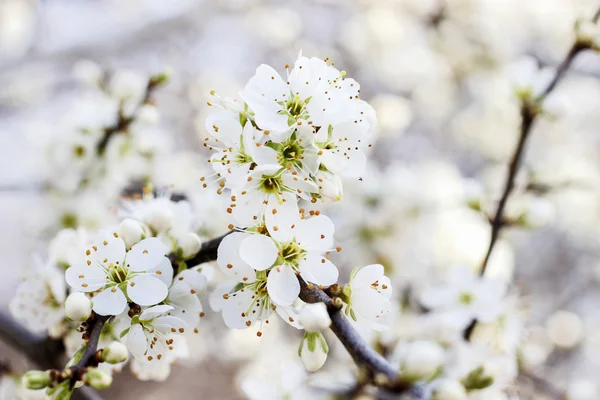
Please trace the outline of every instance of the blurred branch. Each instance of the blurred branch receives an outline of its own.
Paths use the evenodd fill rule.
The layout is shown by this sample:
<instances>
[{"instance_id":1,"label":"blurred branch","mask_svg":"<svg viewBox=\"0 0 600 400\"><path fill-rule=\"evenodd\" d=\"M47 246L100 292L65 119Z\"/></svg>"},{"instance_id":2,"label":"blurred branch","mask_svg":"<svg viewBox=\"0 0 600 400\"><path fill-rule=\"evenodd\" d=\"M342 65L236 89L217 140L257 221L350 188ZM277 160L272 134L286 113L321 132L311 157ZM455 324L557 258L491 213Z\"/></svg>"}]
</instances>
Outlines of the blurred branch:
<instances>
[{"instance_id":1,"label":"blurred branch","mask_svg":"<svg viewBox=\"0 0 600 400\"><path fill-rule=\"evenodd\" d=\"M564 393L547 380L531 372L525 371L520 371L519 377L530 382L533 386L535 390L545 394L549 398L555 400L564 400Z\"/></svg>"},{"instance_id":2,"label":"blurred branch","mask_svg":"<svg viewBox=\"0 0 600 400\"><path fill-rule=\"evenodd\" d=\"M27 329L5 312L0 311L0 338L3 342L24 354L28 360L43 369L62 369L61 361L64 350L63 341L54 339L33 333ZM77 400L102 400L95 391L88 387L84 387L74 392L72 399Z\"/></svg>"},{"instance_id":3,"label":"blurred branch","mask_svg":"<svg viewBox=\"0 0 600 400\"><path fill-rule=\"evenodd\" d=\"M505 226L504 221L504 212L510 195L514 189L516 177L523 159L526 145L536 119L542 111L542 107L543 103L548 96L557 86L564 77L571 66L576 56L581 52L590 48L590 43L580 40L576 40L561 63L559 65L552 80L539 96L534 98L526 97L522 98L521 111L521 125L519 139L517 145L509 163L509 171L497 209L491 222L491 236L487 251L481 268L480 275L483 276L488 266L490 257L497 242L501 229ZM477 321L473 321L463 332L463 337L467 340L469 340ZM597 22L600 17L600 8L593 17L593 22Z\"/></svg>"}]
</instances>

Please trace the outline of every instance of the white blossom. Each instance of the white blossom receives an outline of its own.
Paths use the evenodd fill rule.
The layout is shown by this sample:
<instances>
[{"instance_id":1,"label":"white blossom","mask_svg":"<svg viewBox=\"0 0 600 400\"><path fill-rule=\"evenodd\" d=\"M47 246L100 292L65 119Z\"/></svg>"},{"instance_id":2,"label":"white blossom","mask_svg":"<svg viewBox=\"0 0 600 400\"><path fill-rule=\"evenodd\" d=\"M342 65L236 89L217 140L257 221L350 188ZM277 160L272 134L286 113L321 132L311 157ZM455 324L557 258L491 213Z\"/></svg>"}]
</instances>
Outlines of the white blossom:
<instances>
[{"instance_id":1,"label":"white blossom","mask_svg":"<svg viewBox=\"0 0 600 400\"><path fill-rule=\"evenodd\" d=\"M165 299L168 293L168 287L161 276L166 271L172 268L169 260L165 257L166 247L161 241L155 238L144 239L127 251L123 240L116 235L104 231L99 236L97 241L78 258L66 272L66 281L73 289L89 293L94 291L93 304L93 310L100 315L117 315L123 312L129 300L143 306L155 305Z\"/></svg>"}]
</instances>

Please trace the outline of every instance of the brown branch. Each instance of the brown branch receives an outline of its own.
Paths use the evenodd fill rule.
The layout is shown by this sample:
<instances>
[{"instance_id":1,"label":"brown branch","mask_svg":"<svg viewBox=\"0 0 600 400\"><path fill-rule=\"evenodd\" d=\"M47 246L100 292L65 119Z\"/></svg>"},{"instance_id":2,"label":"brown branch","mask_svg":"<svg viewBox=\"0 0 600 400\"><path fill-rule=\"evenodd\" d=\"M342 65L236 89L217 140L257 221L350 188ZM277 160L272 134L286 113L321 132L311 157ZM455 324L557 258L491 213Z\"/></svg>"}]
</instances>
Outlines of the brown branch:
<instances>
[{"instance_id":1,"label":"brown branch","mask_svg":"<svg viewBox=\"0 0 600 400\"><path fill-rule=\"evenodd\" d=\"M522 120L518 142L509 164L509 171L497 209L491 222L491 237L485 257L481 267L480 276L484 275L501 230L505 226L504 221L504 213L509 197L513 190L515 185L515 180L524 155L527 142L537 117L540 113L543 102L562 80L571 66L576 56L581 52L590 48L590 43L584 42L580 40L576 40L561 63L559 65L552 80L539 96L533 99L523 98L521 109L521 118ZM475 319L463 333L463 337L467 340L469 340L477 322ZM593 22L597 22L600 17L600 8L593 18Z\"/></svg>"},{"instance_id":2,"label":"brown branch","mask_svg":"<svg viewBox=\"0 0 600 400\"><path fill-rule=\"evenodd\" d=\"M135 120L137 114L142 106L151 102L151 97L155 89L167 80L164 75L151 76L148 82L143 99L138 105L131 116L128 117L124 115L121 106L119 109L117 120L115 124L104 129L104 135L101 140L97 145L96 150L99 155L103 154L112 136L120 132L125 132Z\"/></svg>"},{"instance_id":3,"label":"brown branch","mask_svg":"<svg viewBox=\"0 0 600 400\"><path fill-rule=\"evenodd\" d=\"M63 368L61 361L64 351L64 347L62 341L35 334L28 330L8 314L0 311L0 339L11 347L18 350L27 357L28 360L37 366L42 369L59 369ZM83 387L73 393L72 400L101 400L101 398L95 391L88 387Z\"/></svg>"},{"instance_id":4,"label":"brown branch","mask_svg":"<svg viewBox=\"0 0 600 400\"><path fill-rule=\"evenodd\" d=\"M73 384L82 378L89 367L97 367L101 361L98 346L102 330L105 324L111 316L104 316L93 313L91 317L87 321L87 329L83 334L83 336L87 341L86 347L84 353L79 361L73 366L69 368L72 375L71 380Z\"/></svg>"}]
</instances>

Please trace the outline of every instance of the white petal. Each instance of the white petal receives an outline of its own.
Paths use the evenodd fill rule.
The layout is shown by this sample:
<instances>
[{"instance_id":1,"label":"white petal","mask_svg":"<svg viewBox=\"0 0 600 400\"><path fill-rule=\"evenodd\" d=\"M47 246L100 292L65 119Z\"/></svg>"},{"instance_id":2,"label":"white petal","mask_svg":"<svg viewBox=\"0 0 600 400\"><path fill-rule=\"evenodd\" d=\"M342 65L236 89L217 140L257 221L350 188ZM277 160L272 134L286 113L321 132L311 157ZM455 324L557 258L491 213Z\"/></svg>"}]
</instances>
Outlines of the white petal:
<instances>
[{"instance_id":1,"label":"white petal","mask_svg":"<svg viewBox=\"0 0 600 400\"><path fill-rule=\"evenodd\" d=\"M205 126L208 132L228 147L239 148L242 132L242 127L239 122L239 118L236 113L225 111L217 111L208 115L205 121Z\"/></svg>"},{"instance_id":2,"label":"white petal","mask_svg":"<svg viewBox=\"0 0 600 400\"><path fill-rule=\"evenodd\" d=\"M210 293L209 298L209 305L213 311L218 312L222 310L225 300L223 296L227 294L231 293L234 288L238 283L234 281L226 281L216 286L214 290Z\"/></svg>"},{"instance_id":3,"label":"white petal","mask_svg":"<svg viewBox=\"0 0 600 400\"><path fill-rule=\"evenodd\" d=\"M170 260L166 257L163 257L162 261L155 267L150 269L145 272L148 274L150 274L161 280L167 287L170 286L173 280L173 267Z\"/></svg>"},{"instance_id":4,"label":"white petal","mask_svg":"<svg viewBox=\"0 0 600 400\"><path fill-rule=\"evenodd\" d=\"M97 262L104 265L122 263L125 257L125 244L122 239L106 231L102 231L96 238L96 245L89 249L91 254L90 254L89 259L93 262Z\"/></svg>"},{"instance_id":5,"label":"white petal","mask_svg":"<svg viewBox=\"0 0 600 400\"><path fill-rule=\"evenodd\" d=\"M290 325L297 329L302 329L302 326L299 321L299 313L297 309L292 306L278 306L275 310L284 321Z\"/></svg>"},{"instance_id":6,"label":"white petal","mask_svg":"<svg viewBox=\"0 0 600 400\"><path fill-rule=\"evenodd\" d=\"M251 267L259 271L265 270L272 266L278 256L278 250L273 240L265 235L257 234L253 234L246 238L240 243L239 252L240 257Z\"/></svg>"},{"instance_id":7,"label":"white petal","mask_svg":"<svg viewBox=\"0 0 600 400\"><path fill-rule=\"evenodd\" d=\"M150 307L143 311L140 316L140 320L144 321L148 321L153 319L160 315L164 314L174 309L175 308L169 305L159 305L157 306Z\"/></svg>"},{"instance_id":8,"label":"white petal","mask_svg":"<svg viewBox=\"0 0 600 400\"><path fill-rule=\"evenodd\" d=\"M384 267L379 264L372 264L359 269L353 279L352 288L356 287L369 286L373 283L381 279L384 274Z\"/></svg>"},{"instance_id":9,"label":"white petal","mask_svg":"<svg viewBox=\"0 0 600 400\"><path fill-rule=\"evenodd\" d=\"M203 297L207 289L208 283L206 276L197 270L191 269L187 269L178 274L176 278L177 282L185 282L189 287L195 291L198 297Z\"/></svg>"},{"instance_id":10,"label":"white petal","mask_svg":"<svg viewBox=\"0 0 600 400\"><path fill-rule=\"evenodd\" d=\"M243 281L249 283L254 282L256 278L256 273L240 256L240 247L242 242L249 237L249 235L241 232L236 232L226 236L221 242L218 248L217 255L217 263L224 274L229 277L237 280L241 282Z\"/></svg>"},{"instance_id":11,"label":"white petal","mask_svg":"<svg viewBox=\"0 0 600 400\"><path fill-rule=\"evenodd\" d=\"M147 347L147 341L143 331L141 324L133 324L127 334L126 343L128 349L134 356L137 359L143 360Z\"/></svg>"},{"instance_id":12,"label":"white petal","mask_svg":"<svg viewBox=\"0 0 600 400\"><path fill-rule=\"evenodd\" d=\"M366 320L376 322L382 314L389 311L390 305L390 301L386 298L374 290L369 288L365 288L353 292L351 297L352 307L354 311Z\"/></svg>"},{"instance_id":13,"label":"white petal","mask_svg":"<svg viewBox=\"0 0 600 400\"><path fill-rule=\"evenodd\" d=\"M148 306L158 304L166 298L168 294L168 287L161 280L150 274L140 274L131 279L127 287L127 293L130 299L137 304L143 306Z\"/></svg>"},{"instance_id":14,"label":"white petal","mask_svg":"<svg viewBox=\"0 0 600 400\"><path fill-rule=\"evenodd\" d=\"M296 239L300 247L307 250L326 251L331 250L333 246L333 242L334 226L332 221L327 217L323 215L309 218L298 222L295 233Z\"/></svg>"},{"instance_id":15,"label":"white petal","mask_svg":"<svg viewBox=\"0 0 600 400\"><path fill-rule=\"evenodd\" d=\"M66 282L75 290L86 292L90 292L95 291L103 287L107 282L107 277L102 268L94 266L73 265L66 270L65 275Z\"/></svg>"},{"instance_id":16,"label":"white petal","mask_svg":"<svg viewBox=\"0 0 600 400\"><path fill-rule=\"evenodd\" d=\"M289 265L283 265L272 268L269 273L267 280L267 288L269 296L277 305L284 306L290 306L296 299L300 291L300 286L296 274Z\"/></svg>"},{"instance_id":17,"label":"white petal","mask_svg":"<svg viewBox=\"0 0 600 400\"><path fill-rule=\"evenodd\" d=\"M336 266L329 260L317 253L313 252L309 252L304 259L300 261L299 268L301 276L305 281L314 283L318 285L327 286L334 285L337 281L339 276L339 272Z\"/></svg>"},{"instance_id":18,"label":"white petal","mask_svg":"<svg viewBox=\"0 0 600 400\"><path fill-rule=\"evenodd\" d=\"M93 309L97 314L106 316L107 315L118 315L122 313L126 307L127 303L127 300L122 290L121 290L115 286L115 287L105 289L93 297Z\"/></svg>"},{"instance_id":19,"label":"white petal","mask_svg":"<svg viewBox=\"0 0 600 400\"><path fill-rule=\"evenodd\" d=\"M127 253L125 262L131 271L144 271L155 268L157 266L162 262L168 249L160 239L154 237L152 238L145 239L133 246L131 250Z\"/></svg>"},{"instance_id":20,"label":"white petal","mask_svg":"<svg viewBox=\"0 0 600 400\"><path fill-rule=\"evenodd\" d=\"M286 242L292 239L295 226L300 220L298 205L295 195L287 193L282 196L282 202L270 200L267 205L265 212L265 223L268 231L272 238L281 242Z\"/></svg>"},{"instance_id":21,"label":"white petal","mask_svg":"<svg viewBox=\"0 0 600 400\"><path fill-rule=\"evenodd\" d=\"M171 328L175 328L179 333L184 333L179 330L187 328L187 324L182 320L176 317L172 316L162 316L157 318L153 322L153 326L157 329L162 332L170 332L174 333Z\"/></svg>"},{"instance_id":22,"label":"white petal","mask_svg":"<svg viewBox=\"0 0 600 400\"><path fill-rule=\"evenodd\" d=\"M256 319L258 313L252 313L251 309L254 302L253 298L254 294L251 290L241 290L230 295L224 300L222 310L222 315L225 323L229 328L242 329L246 328L252 324Z\"/></svg>"}]
</instances>

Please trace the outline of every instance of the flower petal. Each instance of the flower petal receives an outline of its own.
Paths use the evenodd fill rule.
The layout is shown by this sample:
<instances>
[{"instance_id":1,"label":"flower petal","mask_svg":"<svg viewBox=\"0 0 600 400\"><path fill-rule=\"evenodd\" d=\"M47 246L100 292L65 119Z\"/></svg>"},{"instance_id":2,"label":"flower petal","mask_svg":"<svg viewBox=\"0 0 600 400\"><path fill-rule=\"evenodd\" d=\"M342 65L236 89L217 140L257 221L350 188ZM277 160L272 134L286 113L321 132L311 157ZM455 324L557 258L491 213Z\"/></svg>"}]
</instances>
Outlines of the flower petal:
<instances>
[{"instance_id":1,"label":"flower petal","mask_svg":"<svg viewBox=\"0 0 600 400\"><path fill-rule=\"evenodd\" d=\"M379 264L372 264L359 269L353 279L352 288L357 287L362 287L364 286L369 287L373 283L381 279L384 274L384 267Z\"/></svg>"},{"instance_id":2,"label":"flower petal","mask_svg":"<svg viewBox=\"0 0 600 400\"><path fill-rule=\"evenodd\" d=\"M295 234L296 240L301 248L308 250L325 251L331 250L333 246L333 242L334 226L332 221L327 217L323 215L320 215L312 218L302 220L297 223Z\"/></svg>"},{"instance_id":3,"label":"flower petal","mask_svg":"<svg viewBox=\"0 0 600 400\"><path fill-rule=\"evenodd\" d=\"M167 257L163 257L162 261L155 267L150 269L145 272L148 274L150 274L161 280L167 287L170 286L173 280L173 269L172 265L170 261Z\"/></svg>"},{"instance_id":4,"label":"flower petal","mask_svg":"<svg viewBox=\"0 0 600 400\"><path fill-rule=\"evenodd\" d=\"M73 265L65 271L65 277L66 281L73 289L84 292L90 292L95 291L103 287L107 282L107 276L101 267L77 265Z\"/></svg>"},{"instance_id":5,"label":"flower petal","mask_svg":"<svg viewBox=\"0 0 600 400\"><path fill-rule=\"evenodd\" d=\"M223 300L222 313L223 319L225 323L229 328L242 329L249 327L256 319L258 313L253 313L249 311L254 303L254 293L250 290L241 291L241 290L229 295L226 299Z\"/></svg>"},{"instance_id":6,"label":"flower petal","mask_svg":"<svg viewBox=\"0 0 600 400\"><path fill-rule=\"evenodd\" d=\"M116 265L122 263L125 257L125 244L122 239L106 231L102 231L96 238L96 245L86 251L86 255L89 251L89 256L86 260L90 259L93 263L97 263L108 266L111 263Z\"/></svg>"},{"instance_id":7,"label":"flower petal","mask_svg":"<svg viewBox=\"0 0 600 400\"><path fill-rule=\"evenodd\" d=\"M118 315L122 313L126 307L127 303L127 300L122 290L115 286L105 289L93 297L93 309L97 314L106 316L107 315Z\"/></svg>"},{"instance_id":8,"label":"flower petal","mask_svg":"<svg viewBox=\"0 0 600 400\"><path fill-rule=\"evenodd\" d=\"M164 314L174 309L175 308L169 305L158 305L156 306L150 307L143 311L140 316L140 320L144 321L148 321L153 319L160 315Z\"/></svg>"},{"instance_id":9,"label":"flower petal","mask_svg":"<svg viewBox=\"0 0 600 400\"><path fill-rule=\"evenodd\" d=\"M244 233L236 232L226 236L221 242L217 251L217 263L224 274L229 277L235 279L239 282L243 281L249 283L254 282L256 278L256 273L240 256L240 245L249 235Z\"/></svg>"},{"instance_id":10,"label":"flower petal","mask_svg":"<svg viewBox=\"0 0 600 400\"><path fill-rule=\"evenodd\" d=\"M144 360L144 354L147 349L147 340L144 334L141 324L133 324L127 334L126 342L126 346L136 359Z\"/></svg>"},{"instance_id":11,"label":"flower petal","mask_svg":"<svg viewBox=\"0 0 600 400\"><path fill-rule=\"evenodd\" d=\"M166 298L168 294L168 287L159 279L149 274L141 274L132 278L127 288L127 293L130 299L137 304L143 306L148 306L157 304Z\"/></svg>"},{"instance_id":12,"label":"flower petal","mask_svg":"<svg viewBox=\"0 0 600 400\"><path fill-rule=\"evenodd\" d=\"M272 301L281 306L290 306L296 299L300 291L300 286L296 274L290 266L286 265L277 266L270 270L267 280L267 287L268 293Z\"/></svg>"},{"instance_id":13,"label":"flower petal","mask_svg":"<svg viewBox=\"0 0 600 400\"><path fill-rule=\"evenodd\" d=\"M131 271L146 271L155 268L162 262L168 249L160 239L153 237L151 238L145 239L133 246L126 256L125 262Z\"/></svg>"},{"instance_id":14,"label":"flower petal","mask_svg":"<svg viewBox=\"0 0 600 400\"><path fill-rule=\"evenodd\" d=\"M339 272L336 266L329 260L317 253L313 252L309 252L299 264L299 268L301 275L305 281L314 283L318 285L327 286L334 285L337 281L339 276Z\"/></svg>"},{"instance_id":15,"label":"flower petal","mask_svg":"<svg viewBox=\"0 0 600 400\"><path fill-rule=\"evenodd\" d=\"M239 252L241 259L245 261L248 265L256 270L261 271L265 270L272 266L278 256L278 251L277 247L272 239L264 235L258 234L254 234L247 237L240 243Z\"/></svg>"},{"instance_id":16,"label":"flower petal","mask_svg":"<svg viewBox=\"0 0 600 400\"><path fill-rule=\"evenodd\" d=\"M287 193L281 196L282 202L279 202L277 199L273 199L268 202L265 212L265 223L270 236L276 240L282 242L286 242L292 239L295 226L300 221L299 211L296 196L290 193Z\"/></svg>"}]
</instances>

